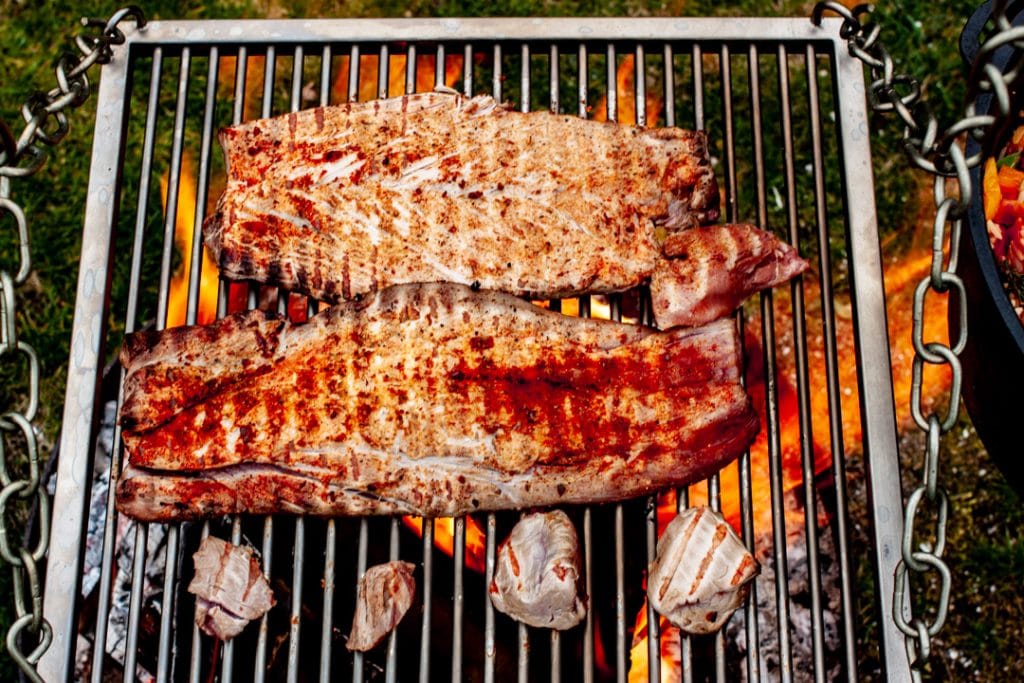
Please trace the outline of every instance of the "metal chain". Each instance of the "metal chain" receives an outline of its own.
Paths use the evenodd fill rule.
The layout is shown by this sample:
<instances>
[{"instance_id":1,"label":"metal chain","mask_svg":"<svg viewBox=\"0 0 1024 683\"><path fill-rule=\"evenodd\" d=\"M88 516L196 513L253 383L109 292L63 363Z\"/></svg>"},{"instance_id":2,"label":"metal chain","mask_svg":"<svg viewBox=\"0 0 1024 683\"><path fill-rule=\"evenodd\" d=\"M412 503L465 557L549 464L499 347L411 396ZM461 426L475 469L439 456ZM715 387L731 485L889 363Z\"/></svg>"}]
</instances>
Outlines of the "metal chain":
<instances>
[{"instance_id":1,"label":"metal chain","mask_svg":"<svg viewBox=\"0 0 1024 683\"><path fill-rule=\"evenodd\" d=\"M904 124L904 148L912 164L934 175L935 213L930 273L918 283L913 302L913 344L915 351L912 374L911 409L915 422L927 436L924 466L920 485L912 492L905 507L901 562L897 565L892 610L896 625L905 636L912 677L918 682L932 652L932 638L938 634L945 621L949 605L951 573L943 558L950 498L938 481L940 437L955 426L959 413L962 379L959 355L967 341L966 295L963 282L956 272L960 229L974 192L968 171L982 162L982 153L967 158L958 140L965 134L980 140L997 119L991 115L976 115L973 103L967 105L964 117L941 133L935 117L924 102L918 102L921 92L919 81L908 75L895 73L893 60L879 40L880 27L869 20L873 7L867 4L848 8L834 1L818 2L811 17L817 26L826 9L843 17L839 35L847 41L850 53L870 68L872 80L868 89L868 101L875 112L895 112ZM1011 112L1009 86L1017 79L1019 68L1004 74L989 61L997 48L1008 43L1024 48L1024 29L1013 29L1005 15L1005 1L996 1L992 14L998 31L978 50L979 80L972 85L976 91L991 92L1004 120ZM923 339L925 298L930 291L957 297L959 318L953 346ZM926 412L921 402L924 364L947 365L952 375L949 404L944 414ZM908 582L914 573L925 580L930 573L939 585L938 597L928 602L908 589ZM922 537L917 528L919 520L933 520L931 534ZM949 254L943 253L948 228ZM958 182L947 189L949 178ZM905 616L904 605L910 606Z\"/></svg>"},{"instance_id":2,"label":"metal chain","mask_svg":"<svg viewBox=\"0 0 1024 683\"><path fill-rule=\"evenodd\" d=\"M24 210L11 199L10 178L30 176L40 169L46 158L42 145L53 146L67 135L69 128L66 110L80 107L91 94L86 72L93 65L107 63L112 56L112 46L124 43L125 37L118 27L123 20L132 19L140 29L146 23L139 7L130 6L117 11L108 21L83 19L82 23L87 32L74 40L81 55L66 53L56 63L57 88L31 95L21 109L25 124L19 137L0 119L0 227L12 220L17 233L19 249L16 264L0 263L0 363L27 365L25 390L15 394L27 395L27 406L21 409L13 408L0 416L0 556L13 568L15 619L6 635L6 648L25 675L32 681L42 681L34 667L52 640L51 625L43 618L40 564L48 551L50 523L50 501L45 486L41 486L38 442L33 424L39 402L39 362L33 346L18 338L16 287L25 283L31 271L29 229ZM24 530L11 528L10 522L21 517L12 508L28 506L37 500L39 536L33 548L23 547ZM14 474L8 466L23 467L27 460L28 474ZM21 448L9 448L8 444L16 444Z\"/></svg>"}]
</instances>

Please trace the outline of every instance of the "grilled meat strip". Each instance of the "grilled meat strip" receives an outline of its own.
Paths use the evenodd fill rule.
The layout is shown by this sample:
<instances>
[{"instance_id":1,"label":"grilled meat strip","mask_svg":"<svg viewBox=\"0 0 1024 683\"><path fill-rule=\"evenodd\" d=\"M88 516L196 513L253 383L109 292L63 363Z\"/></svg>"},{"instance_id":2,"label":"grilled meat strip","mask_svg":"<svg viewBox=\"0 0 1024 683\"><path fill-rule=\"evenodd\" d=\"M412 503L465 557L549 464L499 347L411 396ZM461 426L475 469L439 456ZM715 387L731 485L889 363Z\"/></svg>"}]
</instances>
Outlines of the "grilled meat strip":
<instances>
[{"instance_id":1,"label":"grilled meat strip","mask_svg":"<svg viewBox=\"0 0 1024 683\"><path fill-rule=\"evenodd\" d=\"M184 328L133 337L121 352L126 374L126 397L120 416L129 463L118 486L117 503L122 512L143 520L174 520L237 512L265 513L458 515L466 512L622 499L703 478L743 452L757 431L757 418L740 383L740 346L733 320L664 332L611 322L564 317L503 293L478 292L457 284L393 286L361 301L338 304L298 326L259 311L231 316L204 328Z\"/></svg>"},{"instance_id":2,"label":"grilled meat strip","mask_svg":"<svg viewBox=\"0 0 1024 683\"><path fill-rule=\"evenodd\" d=\"M485 96L469 99L453 93L434 92L302 111L222 129L219 137L227 160L228 182L216 210L203 225L205 239L226 278L273 282L333 303L403 282L457 282L534 298L550 298L628 289L648 280L660 255L660 234L716 220L718 191L707 153L705 133L668 128L650 130L542 112L517 113Z\"/></svg>"}]
</instances>

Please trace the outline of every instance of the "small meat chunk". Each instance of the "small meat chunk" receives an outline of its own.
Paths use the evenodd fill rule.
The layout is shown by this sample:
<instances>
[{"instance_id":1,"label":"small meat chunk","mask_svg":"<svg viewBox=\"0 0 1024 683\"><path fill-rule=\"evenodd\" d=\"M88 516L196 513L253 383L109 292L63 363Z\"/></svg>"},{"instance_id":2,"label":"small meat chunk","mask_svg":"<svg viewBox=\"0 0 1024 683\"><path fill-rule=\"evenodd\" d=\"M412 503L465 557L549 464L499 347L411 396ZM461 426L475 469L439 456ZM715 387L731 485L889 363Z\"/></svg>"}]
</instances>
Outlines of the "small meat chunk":
<instances>
[{"instance_id":1,"label":"small meat chunk","mask_svg":"<svg viewBox=\"0 0 1024 683\"><path fill-rule=\"evenodd\" d=\"M368 568L359 583L355 614L351 631L346 646L350 651L368 651L380 643L400 622L412 604L415 593L414 564L401 561L394 561Z\"/></svg>"},{"instance_id":2,"label":"small meat chunk","mask_svg":"<svg viewBox=\"0 0 1024 683\"><path fill-rule=\"evenodd\" d=\"M273 593L251 550L246 547L236 546L216 537L210 536L203 540L199 548L193 555L195 574L187 590L196 595L196 623L203 632L224 640L230 639L238 635L250 621L260 618L275 604Z\"/></svg>"},{"instance_id":3,"label":"small meat chunk","mask_svg":"<svg viewBox=\"0 0 1024 683\"><path fill-rule=\"evenodd\" d=\"M719 630L748 596L751 580L759 573L759 565L730 526L722 517L706 506L686 509L669 523L658 543L656 559L650 568L648 580L648 599L655 610L685 632L693 634L708 634Z\"/></svg>"},{"instance_id":4,"label":"small meat chunk","mask_svg":"<svg viewBox=\"0 0 1024 683\"><path fill-rule=\"evenodd\" d=\"M664 259L658 261L651 279L652 308L658 326L665 329L677 326L698 326L729 315L750 295L784 282L805 271L809 265L792 246L780 240L772 233L750 225L735 224L697 228L669 235L663 246Z\"/></svg>"},{"instance_id":5,"label":"small meat chunk","mask_svg":"<svg viewBox=\"0 0 1024 683\"><path fill-rule=\"evenodd\" d=\"M587 607L580 580L582 575L578 538L574 527L565 512L557 510L527 515L518 522L507 539L499 546L495 573L489 589L491 600L496 609L530 626L560 630L566 630L578 624L585 616Z\"/></svg>"}]
</instances>

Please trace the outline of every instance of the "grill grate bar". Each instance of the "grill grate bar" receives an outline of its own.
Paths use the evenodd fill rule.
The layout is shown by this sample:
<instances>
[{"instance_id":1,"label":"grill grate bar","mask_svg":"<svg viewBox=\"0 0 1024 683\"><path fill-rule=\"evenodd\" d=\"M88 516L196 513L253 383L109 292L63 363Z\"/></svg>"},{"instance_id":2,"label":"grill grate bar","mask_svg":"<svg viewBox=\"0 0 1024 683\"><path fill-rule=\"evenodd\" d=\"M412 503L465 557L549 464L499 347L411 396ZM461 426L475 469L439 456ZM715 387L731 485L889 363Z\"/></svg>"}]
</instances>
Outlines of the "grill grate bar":
<instances>
[{"instance_id":1,"label":"grill grate bar","mask_svg":"<svg viewBox=\"0 0 1024 683\"><path fill-rule=\"evenodd\" d=\"M199 680L202 670L202 655L203 645L199 628L197 622L193 619L191 626L192 634L192 643L190 661L190 680ZM210 526L208 521L203 521L200 540L206 539L210 534ZM195 605L193 614L198 613L198 605ZM165 578L170 575L170 572L166 572ZM177 536L177 528L175 532Z\"/></svg>"},{"instance_id":2,"label":"grill grate bar","mask_svg":"<svg viewBox=\"0 0 1024 683\"><path fill-rule=\"evenodd\" d=\"M397 680L397 650L398 644L397 635L397 628L389 634L387 649L387 657L385 673L385 680L389 683L395 683ZM389 552L389 561L395 561L399 559L399 522L397 518L392 518L390 525Z\"/></svg>"},{"instance_id":3,"label":"grill grate bar","mask_svg":"<svg viewBox=\"0 0 1024 683\"><path fill-rule=\"evenodd\" d=\"M157 308L156 329L161 331L166 326L174 237L178 207L186 106L191 54L190 47L184 47L180 58L169 175L168 180L164 237ZM140 523L137 528L128 632L128 637L124 675L126 681L135 679L136 654L141 615L141 587L144 583L149 525ZM177 581L176 577L179 549L179 525L168 525L166 535L164 581L164 604L173 604ZM166 667L169 663L168 653L174 625L172 619L173 609L164 609L161 618L161 627L158 645L158 662L163 661ZM158 677L166 681L167 671L158 669Z\"/></svg>"},{"instance_id":4,"label":"grill grate bar","mask_svg":"<svg viewBox=\"0 0 1024 683\"><path fill-rule=\"evenodd\" d=\"M388 97L389 79L389 53L387 44L383 44L379 52L378 65L377 96L383 98ZM385 680L389 683L394 683L397 675L397 631L393 630L389 635L386 649ZM389 550L389 561L398 560L398 519L392 519L390 527ZM409 92L407 75L406 91ZM414 63L411 59L410 64Z\"/></svg>"},{"instance_id":5,"label":"grill grate bar","mask_svg":"<svg viewBox=\"0 0 1024 683\"><path fill-rule=\"evenodd\" d=\"M453 548L454 570L453 615L452 664L452 672L451 679L453 683L461 683L463 666L463 628L464 606L465 533L465 517L457 517L454 521L454 541Z\"/></svg>"},{"instance_id":6,"label":"grill grate bar","mask_svg":"<svg viewBox=\"0 0 1024 683\"><path fill-rule=\"evenodd\" d=\"M495 635L495 618L494 609L489 596L489 587L493 579L495 570L496 538L496 514L488 513L486 522L485 579L483 597L485 608L484 644L485 651L483 664L484 668L483 675L485 683L494 683L496 650Z\"/></svg>"},{"instance_id":7,"label":"grill grate bar","mask_svg":"<svg viewBox=\"0 0 1024 683\"><path fill-rule=\"evenodd\" d=\"M555 114L559 113L560 88L559 79L559 49L557 44L552 44L549 49L548 60L549 70L548 88L549 98L549 111ZM550 680L554 683L561 683L561 635L558 630L550 629ZM562 301L557 299L549 300L549 308L554 311L561 311ZM528 61L524 67L525 72Z\"/></svg>"},{"instance_id":8,"label":"grill grate bar","mask_svg":"<svg viewBox=\"0 0 1024 683\"><path fill-rule=\"evenodd\" d=\"M113 569L118 515L114 504L116 487L121 468L120 455L121 431L120 426L115 426L108 491L105 512L103 546L93 653L92 683L101 683L106 659L106 647L112 590L111 582L102 579L111 576ZM159 86L161 81L162 59L162 50L158 47L153 53L146 114L146 124L140 168L139 187L139 198L135 221L130 282L137 282L141 276L143 247L146 229L146 213L156 128L155 124L159 103ZM125 333L133 332L137 324L138 296L137 288L130 288L125 321ZM117 404L118 410L123 400L123 370L118 370L121 378Z\"/></svg>"},{"instance_id":9,"label":"grill grate bar","mask_svg":"<svg viewBox=\"0 0 1024 683\"><path fill-rule=\"evenodd\" d=\"M216 98L219 57L219 49L215 46L210 49L207 73L207 87L205 95L199 169L197 179L193 226L201 226L204 218L208 188L210 155L212 147L214 110ZM203 247L200 230L194 229L192 239L186 314L186 324L194 325L197 321L203 258ZM192 629L191 672L193 678L200 676L202 647L200 632L197 623L193 619ZM162 622L160 646L160 658L165 660L173 632L171 618L174 610L165 609L162 614ZM175 596L178 588L174 573L165 569L164 596ZM206 520L202 526L201 538L205 539L210 534L210 524ZM183 525L176 525L173 534L175 547ZM158 665L158 678L167 670ZM180 564L181 549L174 553ZM211 662L211 669L215 668L217 662Z\"/></svg>"},{"instance_id":10,"label":"grill grate bar","mask_svg":"<svg viewBox=\"0 0 1024 683\"><path fill-rule=\"evenodd\" d=\"M130 683L135 677L139 623L138 615L141 608L141 590L135 590L131 593L129 609L129 622L128 626L123 679L126 683ZM141 580L136 582L135 577L143 577L148 534L146 525L142 524L136 526L135 544L132 569L133 573L133 585L142 585Z\"/></svg>"},{"instance_id":11,"label":"grill grate bar","mask_svg":"<svg viewBox=\"0 0 1024 683\"><path fill-rule=\"evenodd\" d=\"M789 629L789 617L788 574L786 548L787 539L782 482L781 443L777 386L777 374L773 294L769 291L761 294L762 335L766 385L765 389L769 455L776 599L780 663L780 678L785 683L792 680L792 654ZM767 210L764 171L764 148L760 104L761 94L757 47L751 44L748 55L748 65L751 99L757 191L757 219L759 227L767 227Z\"/></svg>"},{"instance_id":12,"label":"grill grate bar","mask_svg":"<svg viewBox=\"0 0 1024 683\"><path fill-rule=\"evenodd\" d=\"M577 113L580 118L588 118L589 77L588 61L589 57L587 45L581 42L577 51L577 92L578 108ZM583 512L583 541L585 588L590 605L594 605L592 566L592 510L590 506L585 506ZM593 609L588 609L585 616L583 639L583 678L586 683L592 683L594 679L594 628ZM578 297L579 316L589 318L591 314L591 300L589 296Z\"/></svg>"},{"instance_id":13,"label":"grill grate bar","mask_svg":"<svg viewBox=\"0 0 1024 683\"><path fill-rule=\"evenodd\" d=\"M840 590L845 670L849 681L857 680L856 637L854 627L854 606L847 526L848 521L845 464L839 380L832 278L831 255L829 248L820 104L818 91L817 54L813 45L807 45L805 68L807 77L815 205L815 218L819 252L820 290L828 404L830 418L829 427L835 498L836 545L840 571Z\"/></svg>"},{"instance_id":14,"label":"grill grate bar","mask_svg":"<svg viewBox=\"0 0 1024 683\"><path fill-rule=\"evenodd\" d=\"M349 62L347 98L349 103L358 101L360 58L360 46L354 43L349 50ZM356 595L358 595L358 582L362 580L367 567L368 539L369 531L367 518L361 518L359 524L357 554ZM361 683L364 678L364 657L363 652L353 652L353 666L352 679L354 683ZM410 46L409 60L414 61L413 46Z\"/></svg>"},{"instance_id":15,"label":"grill grate bar","mask_svg":"<svg viewBox=\"0 0 1024 683\"><path fill-rule=\"evenodd\" d=\"M798 394L798 407L804 496L805 526L811 606L813 655L815 680L822 683L825 679L824 630L821 593L821 577L818 558L817 509L815 498L814 465L808 369L808 357L802 277L791 281L793 333L795 344L795 360ZM795 167L792 134L788 56L785 45L779 45L777 49L785 171L787 223L790 242L799 248Z\"/></svg>"},{"instance_id":16,"label":"grill grate bar","mask_svg":"<svg viewBox=\"0 0 1024 683\"><path fill-rule=\"evenodd\" d=\"M326 521L323 587L323 599L320 650L320 683L328 683L331 679L331 655L333 648L333 617L336 562L336 522L333 517ZM321 54L320 106L330 105L332 50L330 45L324 45ZM309 299L307 303L307 316L315 315L319 307L315 300ZM386 44L381 51L386 54Z\"/></svg>"},{"instance_id":17,"label":"grill grate bar","mask_svg":"<svg viewBox=\"0 0 1024 683\"><path fill-rule=\"evenodd\" d=\"M616 616L616 675L619 682L626 680L627 665L625 577L624 554L624 521L622 504L617 502L614 506L614 551L616 596L615 600ZM606 117L608 121L618 121L617 100L617 57L615 43L608 43L606 47L606 72L605 79L606 105ZM621 322L621 296L617 294L608 296L610 319Z\"/></svg>"},{"instance_id":18,"label":"grill grate bar","mask_svg":"<svg viewBox=\"0 0 1024 683\"><path fill-rule=\"evenodd\" d=\"M244 112L245 89L247 72L248 49L243 45L238 51L235 62L234 90L232 108L232 124L236 125L242 121ZM221 670L221 683L229 683L233 680L235 643L233 639L224 643ZM222 318L227 314L228 306L229 282L222 277L219 281L217 319ZM237 546L241 541L241 519L234 514L231 518L231 542Z\"/></svg>"},{"instance_id":19,"label":"grill grate bar","mask_svg":"<svg viewBox=\"0 0 1024 683\"><path fill-rule=\"evenodd\" d=\"M524 43L520 48L520 112L529 112L531 96L530 65L530 50L528 44ZM519 683L529 683L529 657L530 653L529 630L525 624L518 623L518 639L519 643L518 656L518 677Z\"/></svg>"},{"instance_id":20,"label":"grill grate bar","mask_svg":"<svg viewBox=\"0 0 1024 683\"><path fill-rule=\"evenodd\" d=\"M430 679L430 650L432 637L431 620L433 605L433 596L432 592L433 580L433 552L435 525L435 519L422 519L423 577L423 614L421 626L419 683L428 683Z\"/></svg>"},{"instance_id":21,"label":"grill grate bar","mask_svg":"<svg viewBox=\"0 0 1024 683\"><path fill-rule=\"evenodd\" d=\"M405 81L405 93L414 93L416 89L417 63L417 53L415 45L410 45L408 49L408 54L406 62Z\"/></svg>"},{"instance_id":22,"label":"grill grate bar","mask_svg":"<svg viewBox=\"0 0 1024 683\"><path fill-rule=\"evenodd\" d=\"M262 99L261 104L261 117L266 118L272 115L273 107L273 90L276 68L276 47L270 44L266 51L264 62ZM254 683L261 683L265 678L267 655L269 620L269 615L265 614L261 617L255 654L254 671ZM269 580L273 577L271 573L273 544L273 517L265 516L263 524L262 544L261 548L262 558L262 570ZM255 300L258 295L258 286L254 284L249 291L249 307L255 307Z\"/></svg>"},{"instance_id":23,"label":"grill grate bar","mask_svg":"<svg viewBox=\"0 0 1024 683\"><path fill-rule=\"evenodd\" d=\"M233 638L223 643L222 651L221 674L221 683L231 683L234 676L234 658L235 644ZM241 519L237 516L233 515L231 518L231 529L230 542L235 545L241 545ZM212 662L215 668L216 662Z\"/></svg>"},{"instance_id":24,"label":"grill grate bar","mask_svg":"<svg viewBox=\"0 0 1024 683\"><path fill-rule=\"evenodd\" d=\"M648 680L652 683L658 683L661 679L661 635L659 625L659 616L649 602L645 600L647 623L647 636ZM647 127L646 92L647 69L645 51L642 44L638 44L634 51L634 94L635 98L636 126L643 128ZM646 558L648 567L656 559L658 528L658 494L648 496L646 503ZM642 325L653 326L654 322L649 293L645 290L640 293L640 321ZM664 71L664 79L671 80L671 64Z\"/></svg>"},{"instance_id":25,"label":"grill grate bar","mask_svg":"<svg viewBox=\"0 0 1024 683\"><path fill-rule=\"evenodd\" d=\"M368 522L364 517L360 522L359 526L357 558L357 586L359 581L361 581L367 568L368 538ZM359 683L363 680L364 674L364 658L363 653L356 651L353 656L353 679L354 683Z\"/></svg>"},{"instance_id":26,"label":"grill grate bar","mask_svg":"<svg viewBox=\"0 0 1024 683\"><path fill-rule=\"evenodd\" d=\"M732 126L733 113L730 54L728 46L723 46L721 57L723 68L723 90L724 116L728 124L727 142L729 175L728 179L729 187L728 193L731 199L728 209L730 213L730 221L737 220L737 201L738 191L736 175L734 133ZM753 683L757 683L761 677L761 660L758 619L758 589L755 581L750 583L750 594L745 606L744 613L747 648L747 677ZM754 532L750 456L749 450L740 457L738 464L739 492L741 503L741 525L744 542L750 552L755 554L757 542ZM739 317L741 333L744 329L745 320L741 309Z\"/></svg>"},{"instance_id":27,"label":"grill grate bar","mask_svg":"<svg viewBox=\"0 0 1024 683\"><path fill-rule=\"evenodd\" d=\"M666 104L665 109L667 126L676 126L674 49L666 42L664 50L666 76L665 80ZM691 76L693 80L693 101L696 120L702 120L703 102L702 70L700 66L700 47L694 44L691 51ZM692 683L693 672L692 641L686 633L680 631L680 665L683 683ZM677 513L689 507L689 491L687 487L681 487L675 491ZM701 129L700 125L695 124L695 129Z\"/></svg>"},{"instance_id":28,"label":"grill grate bar","mask_svg":"<svg viewBox=\"0 0 1024 683\"><path fill-rule=\"evenodd\" d=\"M305 518L299 515L295 520L293 550L293 568L291 604L291 616L289 634L287 682L297 683L299 670L299 651L301 640L301 618L303 595L303 581L305 550ZM304 48L300 45L295 47L293 59L290 108L290 112L298 112L301 106L302 80L304 61ZM284 315L288 314L287 305L289 294L282 289L279 303L284 305Z\"/></svg>"},{"instance_id":29,"label":"grill grate bar","mask_svg":"<svg viewBox=\"0 0 1024 683\"><path fill-rule=\"evenodd\" d=\"M715 664L715 673L716 681L723 683L725 676L724 663L724 641L721 631L715 634L713 641L713 648ZM717 473L707 479L707 491L708 503L715 512L721 512L721 494L720 479ZM730 80L728 60L728 46L723 44L720 62L720 68L723 84ZM695 122L695 128L704 129L706 125L702 122ZM734 188L730 188L730 195L735 196ZM704 84L702 78L701 87L703 100L703 92ZM698 68L703 71L703 63Z\"/></svg>"}]
</instances>

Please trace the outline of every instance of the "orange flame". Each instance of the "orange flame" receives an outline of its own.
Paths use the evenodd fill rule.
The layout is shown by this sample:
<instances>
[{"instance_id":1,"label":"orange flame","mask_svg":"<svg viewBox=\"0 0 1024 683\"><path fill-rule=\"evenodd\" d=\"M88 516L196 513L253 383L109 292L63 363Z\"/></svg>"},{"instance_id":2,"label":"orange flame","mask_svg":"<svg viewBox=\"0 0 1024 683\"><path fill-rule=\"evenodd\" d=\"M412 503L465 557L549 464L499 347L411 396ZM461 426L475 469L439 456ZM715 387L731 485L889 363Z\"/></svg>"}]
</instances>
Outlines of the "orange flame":
<instances>
[{"instance_id":1,"label":"orange flame","mask_svg":"<svg viewBox=\"0 0 1024 683\"><path fill-rule=\"evenodd\" d=\"M618 67L616 73L616 98L617 106L616 119L620 124L633 125L637 124L635 76L635 57L631 54L627 54ZM662 98L650 88L645 88L645 118L648 124L658 119L663 106ZM597 121L607 121L607 95L602 95L593 111L593 119Z\"/></svg>"},{"instance_id":2,"label":"orange flame","mask_svg":"<svg viewBox=\"0 0 1024 683\"><path fill-rule=\"evenodd\" d=\"M681 635L679 629L673 626L663 617L659 616L660 648L660 682L665 683L678 683L681 679ZM648 661L648 643L647 632L648 622L646 599L637 615L634 627L632 644L630 652L630 667L628 673L628 683L643 683L649 680Z\"/></svg>"},{"instance_id":3,"label":"orange flame","mask_svg":"<svg viewBox=\"0 0 1024 683\"><path fill-rule=\"evenodd\" d=\"M174 238L175 246L183 257L180 266L173 275L170 282L166 324L168 328L184 325L186 321L189 283L192 266L191 259L192 243L195 229L196 193L195 175L190 155L186 153L182 158ZM217 268L207 251L203 249L197 315L197 324L205 324L214 321L216 317L218 282ZM167 209L168 175L161 176L161 193L165 214Z\"/></svg>"},{"instance_id":4,"label":"orange flame","mask_svg":"<svg viewBox=\"0 0 1024 683\"><path fill-rule=\"evenodd\" d=\"M465 567L482 574L485 570L486 552L486 536L484 531L473 517L465 516ZM434 524L434 545L450 557L454 556L454 520L450 518L437 518ZM404 524L422 538L422 518L406 516L403 520Z\"/></svg>"},{"instance_id":5,"label":"orange flame","mask_svg":"<svg viewBox=\"0 0 1024 683\"><path fill-rule=\"evenodd\" d=\"M366 101L374 99L378 96L380 55L360 55L358 85L356 101ZM407 56L403 54L389 55L388 66L388 96L397 96L405 93ZM433 90L435 83L435 71L436 59L435 55L424 55L417 58L416 63L415 90L421 92ZM332 101L337 102L349 101L349 85L350 57L346 55L340 58L340 67L332 88ZM444 84L449 87L454 86L462 72L462 55L450 55L445 60Z\"/></svg>"}]
</instances>

